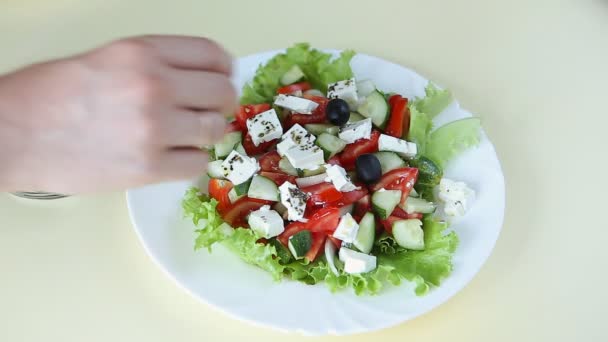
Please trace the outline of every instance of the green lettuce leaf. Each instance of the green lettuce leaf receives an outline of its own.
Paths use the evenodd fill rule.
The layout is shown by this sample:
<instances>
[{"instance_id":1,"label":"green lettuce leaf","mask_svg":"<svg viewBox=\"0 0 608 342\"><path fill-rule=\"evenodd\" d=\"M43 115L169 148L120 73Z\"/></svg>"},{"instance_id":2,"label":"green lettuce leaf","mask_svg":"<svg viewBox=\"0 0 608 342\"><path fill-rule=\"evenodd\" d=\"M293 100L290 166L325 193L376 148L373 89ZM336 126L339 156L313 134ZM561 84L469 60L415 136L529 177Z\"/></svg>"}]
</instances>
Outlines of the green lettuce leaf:
<instances>
[{"instance_id":1,"label":"green lettuce leaf","mask_svg":"<svg viewBox=\"0 0 608 342\"><path fill-rule=\"evenodd\" d=\"M429 139L432 128L432 122L429 116L425 113L418 110L416 106L410 105L410 126L408 134L406 140L416 143L418 150L418 154L424 154L426 150L426 146Z\"/></svg>"},{"instance_id":2,"label":"green lettuce leaf","mask_svg":"<svg viewBox=\"0 0 608 342\"><path fill-rule=\"evenodd\" d=\"M276 90L281 86L280 81L281 76L295 65L298 65L305 75L307 80L316 89L326 92L328 83L331 83L353 77L352 71L350 67L350 62L355 53L354 51L350 50L343 51L339 57L333 60L331 54L325 53L315 49L311 49L309 44L305 43L299 43L287 49L285 53L279 54L270 59L265 65L260 65L252 81L246 84L243 88L241 100L241 104L269 103L273 102L273 98L276 94Z\"/></svg>"},{"instance_id":3,"label":"green lettuce leaf","mask_svg":"<svg viewBox=\"0 0 608 342\"><path fill-rule=\"evenodd\" d=\"M436 163L443 169L446 165L448 161L468 148L478 145L480 140L481 125L479 118L467 118L451 122L437 129L430 135L430 139L425 151L425 155Z\"/></svg>"},{"instance_id":4,"label":"green lettuce leaf","mask_svg":"<svg viewBox=\"0 0 608 342\"><path fill-rule=\"evenodd\" d=\"M412 102L412 106L416 108L420 112L424 113L428 115L430 119L432 119L445 109L453 100L451 92L445 89L439 89L432 83L430 81L425 89L425 97L416 100Z\"/></svg>"},{"instance_id":5,"label":"green lettuce leaf","mask_svg":"<svg viewBox=\"0 0 608 342\"><path fill-rule=\"evenodd\" d=\"M241 228L237 228L228 238L223 241L224 245L228 247L232 252L236 254L244 261L250 264L257 266L270 273L274 280L280 280L283 276L284 266L280 264L275 247L269 244L256 243L261 238L256 235L254 231L250 229Z\"/></svg>"}]
</instances>

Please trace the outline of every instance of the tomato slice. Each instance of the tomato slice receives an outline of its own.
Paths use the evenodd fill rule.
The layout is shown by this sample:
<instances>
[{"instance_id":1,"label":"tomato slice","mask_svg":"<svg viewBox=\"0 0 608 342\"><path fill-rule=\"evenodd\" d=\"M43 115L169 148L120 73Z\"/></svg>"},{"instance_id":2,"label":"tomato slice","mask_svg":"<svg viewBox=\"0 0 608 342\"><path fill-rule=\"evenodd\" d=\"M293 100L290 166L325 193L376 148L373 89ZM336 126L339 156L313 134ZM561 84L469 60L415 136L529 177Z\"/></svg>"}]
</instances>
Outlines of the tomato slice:
<instances>
[{"instance_id":1,"label":"tomato slice","mask_svg":"<svg viewBox=\"0 0 608 342\"><path fill-rule=\"evenodd\" d=\"M305 222L294 221L286 226L284 232L280 234L277 238L286 248L288 245L289 237L290 237L301 231L306 230L307 230L307 226Z\"/></svg>"},{"instance_id":2,"label":"tomato slice","mask_svg":"<svg viewBox=\"0 0 608 342\"><path fill-rule=\"evenodd\" d=\"M385 132L388 135L399 138L402 138L404 132L409 132L409 123L410 119L409 110L407 105L409 101L405 98L400 98L395 100L391 110L391 114ZM407 121L407 127L405 126Z\"/></svg>"},{"instance_id":3,"label":"tomato slice","mask_svg":"<svg viewBox=\"0 0 608 342\"><path fill-rule=\"evenodd\" d=\"M389 216L388 218L384 220L380 220L380 222L385 231L389 234L392 234L392 226L395 221L403 220L404 219L396 216Z\"/></svg>"},{"instance_id":4,"label":"tomato slice","mask_svg":"<svg viewBox=\"0 0 608 342\"><path fill-rule=\"evenodd\" d=\"M324 97L308 95L304 95L304 98L308 99L315 102L320 105L310 114L301 114L295 113L290 115L286 121L287 130L296 123L302 125L313 123L323 123L327 121L326 116L325 110L329 99Z\"/></svg>"},{"instance_id":5,"label":"tomato slice","mask_svg":"<svg viewBox=\"0 0 608 342\"><path fill-rule=\"evenodd\" d=\"M384 188L388 190L402 190L402 201L404 201L409 195L417 179L418 175L418 168L412 168L406 167L404 168L399 168L391 171L382 176L380 180L370 188L374 192Z\"/></svg>"},{"instance_id":6,"label":"tomato slice","mask_svg":"<svg viewBox=\"0 0 608 342\"><path fill-rule=\"evenodd\" d=\"M401 95L397 94L395 94L390 97L388 101L391 108L393 108L398 100L404 98Z\"/></svg>"},{"instance_id":7,"label":"tomato slice","mask_svg":"<svg viewBox=\"0 0 608 342\"><path fill-rule=\"evenodd\" d=\"M227 209L223 215L223 220L230 224L231 226L236 227L249 227L246 219L247 215L253 211L260 209L263 205L269 205L273 203L272 201L256 199L247 197L243 197L235 202Z\"/></svg>"},{"instance_id":8,"label":"tomato slice","mask_svg":"<svg viewBox=\"0 0 608 342\"><path fill-rule=\"evenodd\" d=\"M210 196L218 201L217 209L219 213L223 213L231 204L228 194L233 187L233 185L230 181L226 180L217 179L211 178L208 183L208 190Z\"/></svg>"},{"instance_id":9,"label":"tomato slice","mask_svg":"<svg viewBox=\"0 0 608 342\"><path fill-rule=\"evenodd\" d=\"M286 174L282 172L281 172L260 171L260 175L270 179L274 181L275 182L277 186L281 186L284 183L288 181L293 184L295 184L295 181L296 177L291 175Z\"/></svg>"},{"instance_id":10,"label":"tomato slice","mask_svg":"<svg viewBox=\"0 0 608 342\"><path fill-rule=\"evenodd\" d=\"M333 165L340 165L340 156L338 155L336 155L332 157L327 161L328 164Z\"/></svg>"},{"instance_id":11,"label":"tomato slice","mask_svg":"<svg viewBox=\"0 0 608 342\"><path fill-rule=\"evenodd\" d=\"M359 155L369 153L378 152L378 143L380 134L377 130L373 130L371 134L370 139L361 139L351 144L347 145L343 151L340 155L340 160L341 164L345 169L350 170L354 169L356 159Z\"/></svg>"},{"instance_id":12,"label":"tomato slice","mask_svg":"<svg viewBox=\"0 0 608 342\"><path fill-rule=\"evenodd\" d=\"M305 91L311 89L311 87L310 83L306 82L298 82L300 83L296 83L279 88L277 91L278 94L291 94L298 91Z\"/></svg>"},{"instance_id":13,"label":"tomato slice","mask_svg":"<svg viewBox=\"0 0 608 342\"><path fill-rule=\"evenodd\" d=\"M410 214L398 207L397 206L391 214L391 216L395 216L400 218L403 219L422 219L423 215L422 213L414 213Z\"/></svg>"},{"instance_id":14,"label":"tomato slice","mask_svg":"<svg viewBox=\"0 0 608 342\"><path fill-rule=\"evenodd\" d=\"M278 139L273 140L266 142L264 142L257 146L255 146L249 133L246 133L242 143L245 150L249 156L259 155L266 152L275 145L278 141Z\"/></svg>"},{"instance_id":15,"label":"tomato slice","mask_svg":"<svg viewBox=\"0 0 608 342\"><path fill-rule=\"evenodd\" d=\"M341 247L342 241L340 239L336 238L331 235L328 235L327 238L333 243L335 247L339 249Z\"/></svg>"},{"instance_id":16,"label":"tomato slice","mask_svg":"<svg viewBox=\"0 0 608 342\"><path fill-rule=\"evenodd\" d=\"M246 130L247 128L246 123L247 119L254 117L256 115L271 109L270 104L262 103L264 104L242 105L239 107L235 115L236 122L240 125L241 129Z\"/></svg>"},{"instance_id":17,"label":"tomato slice","mask_svg":"<svg viewBox=\"0 0 608 342\"><path fill-rule=\"evenodd\" d=\"M316 211L309 219L306 225L309 230L314 233L318 232L333 233L338 225L341 216L339 208L331 207L325 207Z\"/></svg>"},{"instance_id":18,"label":"tomato slice","mask_svg":"<svg viewBox=\"0 0 608 342\"><path fill-rule=\"evenodd\" d=\"M371 195L367 194L357 201L355 202L353 210L353 218L355 218L359 222L366 213L371 211L371 203L370 196Z\"/></svg>"},{"instance_id":19,"label":"tomato slice","mask_svg":"<svg viewBox=\"0 0 608 342\"><path fill-rule=\"evenodd\" d=\"M312 205L323 205L329 203L338 201L343 198L343 193L336 189L332 183L323 182L318 184L306 187L301 188L302 191L310 194L308 202Z\"/></svg>"},{"instance_id":20,"label":"tomato slice","mask_svg":"<svg viewBox=\"0 0 608 342\"><path fill-rule=\"evenodd\" d=\"M235 120L230 122L229 122L226 127L224 132L227 133L229 133L243 130L239 123Z\"/></svg>"},{"instance_id":21,"label":"tomato slice","mask_svg":"<svg viewBox=\"0 0 608 342\"><path fill-rule=\"evenodd\" d=\"M357 185L361 188L359 189L347 192L342 192L342 198L335 202L333 202L329 205L336 207L341 207L352 204L358 201L364 197L369 193L368 189L362 185Z\"/></svg>"},{"instance_id":22,"label":"tomato slice","mask_svg":"<svg viewBox=\"0 0 608 342\"><path fill-rule=\"evenodd\" d=\"M320 251L323 249L324 245L327 235L323 233L313 233L312 236L312 242L311 247L307 253L306 253L305 257L308 261L313 262L318 256Z\"/></svg>"},{"instance_id":23,"label":"tomato slice","mask_svg":"<svg viewBox=\"0 0 608 342\"><path fill-rule=\"evenodd\" d=\"M273 172L280 171L279 167L279 163L281 159L281 156L275 151L270 151L272 152L268 152L259 158L259 161L260 167L262 171L266 171Z\"/></svg>"}]
</instances>

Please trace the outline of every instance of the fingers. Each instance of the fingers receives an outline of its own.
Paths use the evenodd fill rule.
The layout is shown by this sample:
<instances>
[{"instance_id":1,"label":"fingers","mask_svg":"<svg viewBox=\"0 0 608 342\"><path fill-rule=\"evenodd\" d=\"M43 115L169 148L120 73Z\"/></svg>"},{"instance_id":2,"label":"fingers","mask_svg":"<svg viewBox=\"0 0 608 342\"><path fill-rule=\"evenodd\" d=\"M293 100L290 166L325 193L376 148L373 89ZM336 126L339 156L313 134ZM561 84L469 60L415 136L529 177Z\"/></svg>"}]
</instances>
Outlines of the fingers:
<instances>
[{"instance_id":1,"label":"fingers","mask_svg":"<svg viewBox=\"0 0 608 342\"><path fill-rule=\"evenodd\" d=\"M162 155L158 168L156 171L158 176L164 180L173 180L193 178L201 175L205 171L208 161L208 154L199 149L172 149Z\"/></svg>"},{"instance_id":2,"label":"fingers","mask_svg":"<svg viewBox=\"0 0 608 342\"><path fill-rule=\"evenodd\" d=\"M150 35L139 38L143 41L150 45L166 63L176 68L203 70L213 71L229 76L232 71L232 57L218 44L206 38L183 36L164 36Z\"/></svg>"},{"instance_id":3,"label":"fingers","mask_svg":"<svg viewBox=\"0 0 608 342\"><path fill-rule=\"evenodd\" d=\"M169 69L166 73L165 77L169 87L173 92L172 96L176 106L227 113L233 112L237 105L237 93L229 78L222 74L212 72Z\"/></svg>"},{"instance_id":4,"label":"fingers","mask_svg":"<svg viewBox=\"0 0 608 342\"><path fill-rule=\"evenodd\" d=\"M166 145L172 147L190 147L199 148L202 146L215 143L223 137L226 124L226 120L222 114L211 112L199 112L183 109L185 110L179 110L175 113L171 113L165 116L165 122L163 125L165 132Z\"/></svg>"}]
</instances>

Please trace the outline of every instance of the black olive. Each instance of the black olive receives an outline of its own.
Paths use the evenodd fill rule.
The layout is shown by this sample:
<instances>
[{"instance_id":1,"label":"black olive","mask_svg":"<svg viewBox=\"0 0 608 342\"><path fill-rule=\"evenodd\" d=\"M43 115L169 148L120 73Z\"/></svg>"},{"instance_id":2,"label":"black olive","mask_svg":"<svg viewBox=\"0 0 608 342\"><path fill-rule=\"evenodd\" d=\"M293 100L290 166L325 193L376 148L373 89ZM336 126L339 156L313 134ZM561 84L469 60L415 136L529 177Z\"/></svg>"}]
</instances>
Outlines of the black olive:
<instances>
[{"instance_id":1,"label":"black olive","mask_svg":"<svg viewBox=\"0 0 608 342\"><path fill-rule=\"evenodd\" d=\"M371 154L364 154L357 157L356 162L356 170L358 179L367 184L371 184L377 182L381 178L382 174L381 166L379 160L375 155Z\"/></svg>"},{"instance_id":2,"label":"black olive","mask_svg":"<svg viewBox=\"0 0 608 342\"><path fill-rule=\"evenodd\" d=\"M337 126L341 126L347 123L350 117L350 110L347 102L339 98L335 98L330 100L327 104L325 113L328 121Z\"/></svg>"}]
</instances>

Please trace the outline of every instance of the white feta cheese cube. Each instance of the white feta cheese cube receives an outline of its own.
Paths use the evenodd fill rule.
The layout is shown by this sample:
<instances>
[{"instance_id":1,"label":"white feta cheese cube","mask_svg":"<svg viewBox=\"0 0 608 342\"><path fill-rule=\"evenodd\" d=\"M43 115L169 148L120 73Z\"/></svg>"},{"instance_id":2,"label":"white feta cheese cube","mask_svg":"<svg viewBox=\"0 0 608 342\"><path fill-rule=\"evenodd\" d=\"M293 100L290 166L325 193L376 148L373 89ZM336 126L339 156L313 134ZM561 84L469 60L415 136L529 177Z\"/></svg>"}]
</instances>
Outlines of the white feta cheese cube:
<instances>
[{"instance_id":1,"label":"white feta cheese cube","mask_svg":"<svg viewBox=\"0 0 608 342\"><path fill-rule=\"evenodd\" d=\"M285 154L285 155L294 168L299 169L315 170L319 168L320 165L324 164L324 154L321 148L315 145L303 145L290 148Z\"/></svg>"},{"instance_id":2,"label":"white feta cheese cube","mask_svg":"<svg viewBox=\"0 0 608 342\"><path fill-rule=\"evenodd\" d=\"M293 221L298 221L307 222L304 218L304 213L306 209L307 194L303 192L295 185L289 182L284 182L279 188L281 204L287 208L288 220Z\"/></svg>"},{"instance_id":3,"label":"white feta cheese cube","mask_svg":"<svg viewBox=\"0 0 608 342\"><path fill-rule=\"evenodd\" d=\"M259 165L256 159L239 154L238 152L233 150L226 158L221 165L224 176L235 185L238 185L244 183L260 170Z\"/></svg>"},{"instance_id":4,"label":"white feta cheese cube","mask_svg":"<svg viewBox=\"0 0 608 342\"><path fill-rule=\"evenodd\" d=\"M319 105L315 102L301 97L279 94L276 98L274 102L275 105L280 107L285 108L300 114L311 114Z\"/></svg>"},{"instance_id":5,"label":"white feta cheese cube","mask_svg":"<svg viewBox=\"0 0 608 342\"><path fill-rule=\"evenodd\" d=\"M339 81L338 82L329 84L328 87L327 97L331 99L335 98L339 98L345 100L349 105L352 109L356 109L358 104L358 99L357 88L356 83L354 78L351 79Z\"/></svg>"},{"instance_id":6,"label":"white feta cheese cube","mask_svg":"<svg viewBox=\"0 0 608 342\"><path fill-rule=\"evenodd\" d=\"M446 178L442 178L438 188L438 198L440 203L442 204L443 210L446 216L451 217L463 216L470 206L470 204L474 199L475 194L473 190L469 188L464 182L457 182Z\"/></svg>"},{"instance_id":7,"label":"white feta cheese cube","mask_svg":"<svg viewBox=\"0 0 608 342\"><path fill-rule=\"evenodd\" d=\"M347 214L343 215L336 229L333 234L333 238L334 237L343 241L347 243L351 243L355 241L359 228L358 224L351 215L350 213L345 213Z\"/></svg>"},{"instance_id":8,"label":"white feta cheese cube","mask_svg":"<svg viewBox=\"0 0 608 342\"><path fill-rule=\"evenodd\" d=\"M327 182L331 182L338 191L344 192L348 192L353 191L359 188L353 184L351 180L348 176L344 168L338 165L331 165L327 164L326 169L327 178L324 180Z\"/></svg>"},{"instance_id":9,"label":"white feta cheese cube","mask_svg":"<svg viewBox=\"0 0 608 342\"><path fill-rule=\"evenodd\" d=\"M417 147L415 143L409 142L389 135L381 134L379 140L379 151L388 151L395 152L407 158L414 158L417 153Z\"/></svg>"},{"instance_id":10,"label":"white feta cheese cube","mask_svg":"<svg viewBox=\"0 0 608 342\"><path fill-rule=\"evenodd\" d=\"M274 109L269 110L261 113L247 120L246 124L250 135L255 146L257 146L262 143L277 139L281 137L283 133L283 128Z\"/></svg>"},{"instance_id":11,"label":"white feta cheese cube","mask_svg":"<svg viewBox=\"0 0 608 342\"><path fill-rule=\"evenodd\" d=\"M277 151L282 157L291 148L295 146L310 145L314 144L316 137L309 132L299 124L294 124L288 131L284 133L282 137L282 141L277 145Z\"/></svg>"},{"instance_id":12,"label":"white feta cheese cube","mask_svg":"<svg viewBox=\"0 0 608 342\"><path fill-rule=\"evenodd\" d=\"M250 213L248 219L249 226L260 236L266 238L271 238L276 236L280 234L284 231L284 223L282 218L276 210L271 210L269 206L266 205L259 209Z\"/></svg>"},{"instance_id":13,"label":"white feta cheese cube","mask_svg":"<svg viewBox=\"0 0 608 342\"><path fill-rule=\"evenodd\" d=\"M344 264L344 272L351 274L358 274L370 272L376 268L377 261L375 256L362 253L355 251L345 247L341 247L339 253L339 258Z\"/></svg>"},{"instance_id":14,"label":"white feta cheese cube","mask_svg":"<svg viewBox=\"0 0 608 342\"><path fill-rule=\"evenodd\" d=\"M372 122L371 117L363 120L352 123L347 124L340 130L339 134L339 138L343 140L349 144L354 142L360 139L369 139L371 135L372 126Z\"/></svg>"}]
</instances>

